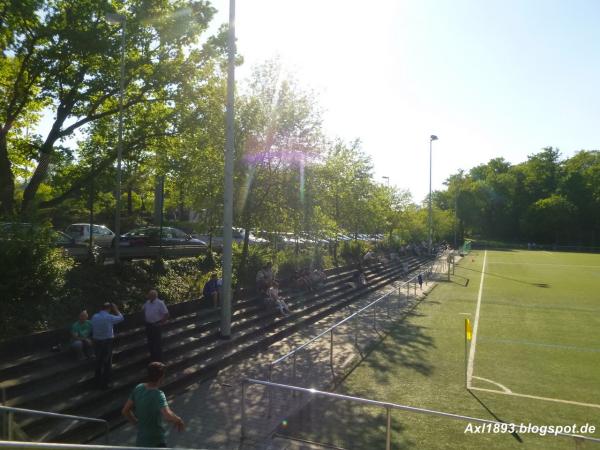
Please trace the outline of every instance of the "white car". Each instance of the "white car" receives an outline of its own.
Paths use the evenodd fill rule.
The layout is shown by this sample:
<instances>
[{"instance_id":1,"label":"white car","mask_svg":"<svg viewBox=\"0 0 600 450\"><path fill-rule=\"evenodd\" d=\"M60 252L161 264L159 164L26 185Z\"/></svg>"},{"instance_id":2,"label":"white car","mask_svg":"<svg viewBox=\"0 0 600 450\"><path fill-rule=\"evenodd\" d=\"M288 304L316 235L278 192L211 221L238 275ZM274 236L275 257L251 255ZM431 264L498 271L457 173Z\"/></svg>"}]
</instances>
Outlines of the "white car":
<instances>
[{"instance_id":1,"label":"white car","mask_svg":"<svg viewBox=\"0 0 600 450\"><path fill-rule=\"evenodd\" d=\"M105 226L103 225L99 225L93 224L93 240L95 244L101 247L111 247L113 241L115 237L115 233ZM65 233L74 238L76 243L88 243L90 238L90 223L77 223L69 225L65 230Z\"/></svg>"},{"instance_id":2,"label":"white car","mask_svg":"<svg viewBox=\"0 0 600 450\"><path fill-rule=\"evenodd\" d=\"M213 248L223 248L223 227L217 227L213 232L212 236L212 241L211 243ZM244 241L245 230L242 228L238 228L234 227L232 230L232 241L235 243L242 244ZM270 242L267 240L256 236L250 233L249 238L249 245L267 244ZM193 235L193 237L200 239L204 241L208 244L211 240L211 236L208 234Z\"/></svg>"}]
</instances>

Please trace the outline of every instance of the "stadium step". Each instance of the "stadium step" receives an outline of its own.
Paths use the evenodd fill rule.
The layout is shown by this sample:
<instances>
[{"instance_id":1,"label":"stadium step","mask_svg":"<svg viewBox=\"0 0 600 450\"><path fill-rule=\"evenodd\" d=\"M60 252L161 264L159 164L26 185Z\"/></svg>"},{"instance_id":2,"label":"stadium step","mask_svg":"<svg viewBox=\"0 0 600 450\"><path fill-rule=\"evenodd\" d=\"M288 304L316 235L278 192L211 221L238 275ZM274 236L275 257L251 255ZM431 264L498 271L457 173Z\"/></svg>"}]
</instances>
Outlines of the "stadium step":
<instances>
[{"instance_id":1,"label":"stadium step","mask_svg":"<svg viewBox=\"0 0 600 450\"><path fill-rule=\"evenodd\" d=\"M401 263L385 266L376 265L365 271L370 282L366 288L358 289L350 284L354 269L342 270L330 275L325 286L315 292L295 293L289 290L281 292L293 312L288 317L279 317L269 310L264 309L255 297L236 302L232 324L232 340L221 340L219 334L219 310L198 310L173 318L164 329L163 346L169 373L164 385L165 392L173 394L193 383L209 378L219 370L252 354L292 334L304 326L315 322L343 307L351 304L365 295L401 277L404 273ZM0 386L5 389L6 403L13 406L105 418L114 425L121 423L120 410L132 387L144 379L146 365L148 361L144 329L134 324L122 328L115 343L115 355L113 369L114 386L108 391L93 390L93 362L78 363L56 354L42 354L36 359L32 357L21 359L22 364L6 364L0 368ZM85 442L99 433L97 427L77 423L57 424L42 418L29 417L19 421L19 427L32 438L45 441ZM416 269L425 260L416 258L405 258L410 270Z\"/></svg>"}]
</instances>

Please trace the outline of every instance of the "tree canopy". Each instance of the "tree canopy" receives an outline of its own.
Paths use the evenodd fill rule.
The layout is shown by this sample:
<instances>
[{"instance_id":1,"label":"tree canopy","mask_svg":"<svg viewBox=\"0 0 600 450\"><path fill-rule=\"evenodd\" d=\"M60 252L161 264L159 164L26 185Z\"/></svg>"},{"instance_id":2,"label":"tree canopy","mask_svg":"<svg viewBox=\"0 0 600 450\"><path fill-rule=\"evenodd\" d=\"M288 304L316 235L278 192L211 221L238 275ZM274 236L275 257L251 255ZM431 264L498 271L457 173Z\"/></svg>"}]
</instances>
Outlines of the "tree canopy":
<instances>
[{"instance_id":1,"label":"tree canopy","mask_svg":"<svg viewBox=\"0 0 600 450\"><path fill-rule=\"evenodd\" d=\"M222 213L226 72L226 27L220 27L213 35L207 32L216 10L206 0L0 0L0 216L4 219L51 220L56 227L87 219L90 202L98 221L111 226L114 216L122 25L107 22L108 13L124 15L124 62L123 229L157 221L157 187L164 179L166 220L206 231L220 225ZM337 235L381 234L400 242L427 239L427 207L413 201L409 192L375 182L372 162L359 140L345 142L325 134L317 96L288 73L274 59L255 68L247 80L238 83L236 101L235 224L246 229L326 236ZM434 240L452 240L455 228L460 236L560 242L597 243L600 222L600 159L598 151L582 151L564 161L556 148L545 148L517 165L500 158L448 177L446 190L433 193Z\"/></svg>"}]
</instances>

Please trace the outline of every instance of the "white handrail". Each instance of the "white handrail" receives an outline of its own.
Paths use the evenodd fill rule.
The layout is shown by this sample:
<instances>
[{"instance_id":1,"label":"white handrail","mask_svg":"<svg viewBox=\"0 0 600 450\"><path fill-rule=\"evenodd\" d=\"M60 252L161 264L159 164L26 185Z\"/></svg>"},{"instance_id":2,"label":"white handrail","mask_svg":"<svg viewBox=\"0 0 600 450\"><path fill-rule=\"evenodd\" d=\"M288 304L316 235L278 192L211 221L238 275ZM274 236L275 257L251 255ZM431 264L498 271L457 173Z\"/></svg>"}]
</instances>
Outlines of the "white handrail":
<instances>
[{"instance_id":1,"label":"white handrail","mask_svg":"<svg viewBox=\"0 0 600 450\"><path fill-rule=\"evenodd\" d=\"M378 303L393 293L389 292L380 297L359 310L333 325L318 335L296 348L274 361L270 363L270 366L273 366L283 361L297 352L301 350L313 342L319 339L333 330L374 305ZM419 277L416 275L399 286L398 289L400 289L408 284L412 281ZM428 269L432 268L435 262L428 267Z\"/></svg>"},{"instance_id":2,"label":"white handrail","mask_svg":"<svg viewBox=\"0 0 600 450\"><path fill-rule=\"evenodd\" d=\"M106 443L108 444L109 440L109 434L110 428L107 420L103 419L81 416L64 414L52 412L5 406L0 404L0 412L5 412L9 414L9 422L11 421L13 413L54 418L98 423L102 423L105 428ZM9 440L13 437L9 435ZM9 430L11 425L10 423L9 423Z\"/></svg>"},{"instance_id":3,"label":"white handrail","mask_svg":"<svg viewBox=\"0 0 600 450\"><path fill-rule=\"evenodd\" d=\"M156 450L156 447L142 447L120 446L93 445L79 444L44 443L36 442L4 441L0 441L0 448L17 449L27 449L68 450L80 449L87 450L85 449L96 450ZM181 447L177 447L176 450L200 450L202 449L186 449ZM167 448L164 450L175 450L174 448Z\"/></svg>"},{"instance_id":4,"label":"white handrail","mask_svg":"<svg viewBox=\"0 0 600 450\"><path fill-rule=\"evenodd\" d=\"M435 410L379 401L318 390L311 388L306 388L260 380L250 379L248 378L243 381L243 385L256 384L278 389L307 393L308 394L358 403L384 408L387 410L401 410L421 414L439 416L461 421L482 423L503 426L509 425L505 422L502 422L451 413ZM600 443L600 439L587 436L558 432L551 434L546 434L543 436L550 436L557 435L575 438L593 442ZM241 416L245 417L245 411L243 411ZM245 386L242 392L245 393ZM388 437L390 431L388 428ZM244 406L244 401L241 405Z\"/></svg>"}]
</instances>

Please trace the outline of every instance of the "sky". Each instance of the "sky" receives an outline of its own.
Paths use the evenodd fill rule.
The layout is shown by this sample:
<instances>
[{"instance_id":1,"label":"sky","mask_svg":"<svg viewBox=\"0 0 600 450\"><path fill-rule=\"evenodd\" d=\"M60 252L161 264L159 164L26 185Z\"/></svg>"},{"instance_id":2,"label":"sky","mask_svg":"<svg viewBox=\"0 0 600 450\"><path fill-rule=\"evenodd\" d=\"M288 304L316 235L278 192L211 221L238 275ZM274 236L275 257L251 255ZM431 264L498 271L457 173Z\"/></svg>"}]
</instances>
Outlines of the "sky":
<instances>
[{"instance_id":1,"label":"sky","mask_svg":"<svg viewBox=\"0 0 600 450\"><path fill-rule=\"evenodd\" d=\"M245 62L235 73L238 80L247 76L252 66L277 57L302 86L315 91L319 103L324 110L324 123L327 136L347 140L361 139L363 149L372 158L377 179L411 191L415 201L423 200L429 189L429 135L434 134L440 138L433 143L433 189L442 189L448 176L500 156L515 164L546 146L558 147L565 158L582 149L600 149L600 1L592 0L342 0L236 0L236 30L238 49ZM227 22L229 0L211 0L218 12L213 26Z\"/></svg>"}]
</instances>

